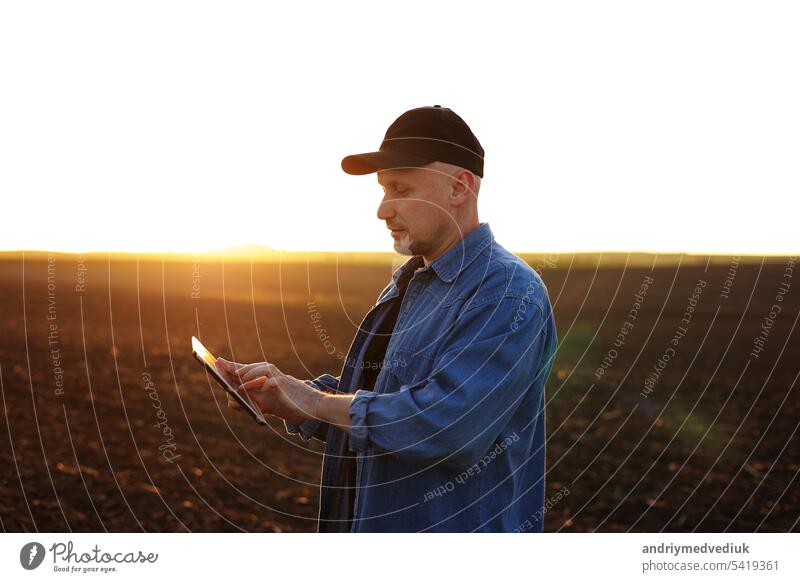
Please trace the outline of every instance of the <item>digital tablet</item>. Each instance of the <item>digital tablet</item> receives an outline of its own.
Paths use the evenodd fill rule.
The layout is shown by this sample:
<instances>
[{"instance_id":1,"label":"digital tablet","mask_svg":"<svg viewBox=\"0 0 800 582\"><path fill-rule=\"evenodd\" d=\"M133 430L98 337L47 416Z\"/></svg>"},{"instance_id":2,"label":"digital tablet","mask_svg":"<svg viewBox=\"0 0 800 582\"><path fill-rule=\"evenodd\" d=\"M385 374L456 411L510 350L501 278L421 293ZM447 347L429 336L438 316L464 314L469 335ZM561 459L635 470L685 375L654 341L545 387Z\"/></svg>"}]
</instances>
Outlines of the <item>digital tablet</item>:
<instances>
[{"instance_id":1,"label":"digital tablet","mask_svg":"<svg viewBox=\"0 0 800 582\"><path fill-rule=\"evenodd\" d=\"M196 337L192 336L191 340L193 353L194 357L203 365L206 370L223 388L228 393L252 416L257 423L263 425L267 424L265 417L257 408L258 407L240 394L224 377L218 370L216 364L216 359Z\"/></svg>"}]
</instances>

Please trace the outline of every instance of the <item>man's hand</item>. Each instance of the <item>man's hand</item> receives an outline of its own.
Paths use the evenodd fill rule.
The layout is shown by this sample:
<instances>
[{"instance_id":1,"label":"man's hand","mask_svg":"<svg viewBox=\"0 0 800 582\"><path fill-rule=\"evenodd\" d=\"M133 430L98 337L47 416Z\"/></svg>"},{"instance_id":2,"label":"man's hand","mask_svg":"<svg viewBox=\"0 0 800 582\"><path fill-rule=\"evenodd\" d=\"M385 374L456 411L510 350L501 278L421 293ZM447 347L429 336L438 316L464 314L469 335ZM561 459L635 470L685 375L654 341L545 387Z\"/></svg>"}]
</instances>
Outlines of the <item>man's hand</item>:
<instances>
[{"instance_id":1,"label":"man's hand","mask_svg":"<svg viewBox=\"0 0 800 582\"><path fill-rule=\"evenodd\" d=\"M347 431L350 425L349 406L352 400L353 395L336 395L323 392L310 387L306 383L291 376L283 374L276 366L267 362L244 364L229 361L222 358L217 358L216 366L232 386L238 386L243 396L255 404L265 414L272 414L296 424L311 419L316 419L331 423ZM241 408L237 401L231 396L227 395L229 408Z\"/></svg>"},{"instance_id":2,"label":"man's hand","mask_svg":"<svg viewBox=\"0 0 800 582\"><path fill-rule=\"evenodd\" d=\"M240 393L256 405L262 413L275 415L297 424L309 419L318 418L316 410L322 393L290 375L284 375L275 365L264 362L243 365L218 358L217 363L219 368L223 368L234 379L230 382L239 388ZM227 395L230 408L242 408L231 395Z\"/></svg>"},{"instance_id":3,"label":"man's hand","mask_svg":"<svg viewBox=\"0 0 800 582\"><path fill-rule=\"evenodd\" d=\"M234 387L239 385L240 381L239 377L236 373L237 370L245 366L245 364L229 361L221 357L217 357L216 364L217 369L226 381ZM262 364L266 364L266 362L262 362Z\"/></svg>"}]
</instances>

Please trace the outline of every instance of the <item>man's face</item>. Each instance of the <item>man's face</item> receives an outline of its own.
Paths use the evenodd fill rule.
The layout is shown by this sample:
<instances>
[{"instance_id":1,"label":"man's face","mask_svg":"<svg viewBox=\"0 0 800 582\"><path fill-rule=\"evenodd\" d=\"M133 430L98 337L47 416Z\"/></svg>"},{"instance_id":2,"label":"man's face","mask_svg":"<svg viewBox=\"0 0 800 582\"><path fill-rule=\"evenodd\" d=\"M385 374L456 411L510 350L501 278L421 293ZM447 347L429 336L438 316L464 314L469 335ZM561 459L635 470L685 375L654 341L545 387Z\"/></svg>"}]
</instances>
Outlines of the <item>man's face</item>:
<instances>
[{"instance_id":1,"label":"man's face","mask_svg":"<svg viewBox=\"0 0 800 582\"><path fill-rule=\"evenodd\" d=\"M384 188L384 196L377 212L377 217L386 223L394 240L394 250L403 255L426 255L434 251L440 242L456 224L450 214L449 198L452 191L453 178L439 169L435 163L425 167L378 171L378 183Z\"/></svg>"}]
</instances>

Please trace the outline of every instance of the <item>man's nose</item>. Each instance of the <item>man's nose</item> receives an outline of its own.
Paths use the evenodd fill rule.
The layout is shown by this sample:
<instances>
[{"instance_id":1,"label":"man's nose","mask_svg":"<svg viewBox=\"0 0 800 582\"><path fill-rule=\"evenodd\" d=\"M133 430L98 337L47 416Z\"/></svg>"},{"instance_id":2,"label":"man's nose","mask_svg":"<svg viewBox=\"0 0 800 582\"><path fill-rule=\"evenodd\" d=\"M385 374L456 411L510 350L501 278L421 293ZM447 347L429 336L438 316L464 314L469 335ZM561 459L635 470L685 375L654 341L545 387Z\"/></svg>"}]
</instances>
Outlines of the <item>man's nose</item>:
<instances>
[{"instance_id":1,"label":"man's nose","mask_svg":"<svg viewBox=\"0 0 800 582\"><path fill-rule=\"evenodd\" d=\"M379 205L377 212L377 218L380 220L386 220L394 216L393 204L384 198Z\"/></svg>"}]
</instances>

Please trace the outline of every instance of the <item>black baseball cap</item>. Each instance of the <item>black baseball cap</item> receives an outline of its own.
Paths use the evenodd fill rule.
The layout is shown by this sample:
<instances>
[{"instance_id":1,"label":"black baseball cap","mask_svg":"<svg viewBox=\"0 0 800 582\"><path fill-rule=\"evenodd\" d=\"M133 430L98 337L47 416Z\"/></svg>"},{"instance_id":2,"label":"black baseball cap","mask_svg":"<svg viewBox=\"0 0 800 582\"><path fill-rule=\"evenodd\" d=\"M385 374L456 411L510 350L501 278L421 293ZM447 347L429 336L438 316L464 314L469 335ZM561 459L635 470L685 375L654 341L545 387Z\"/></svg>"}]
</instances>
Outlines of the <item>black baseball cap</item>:
<instances>
[{"instance_id":1,"label":"black baseball cap","mask_svg":"<svg viewBox=\"0 0 800 582\"><path fill-rule=\"evenodd\" d=\"M469 170L483 178L484 151L478 140L464 120L449 108L434 105L412 109L404 113L393 122L388 129L378 151L345 156L341 163L342 168L347 174L358 175L368 174L381 170L423 166L434 161L446 162Z\"/></svg>"}]
</instances>

